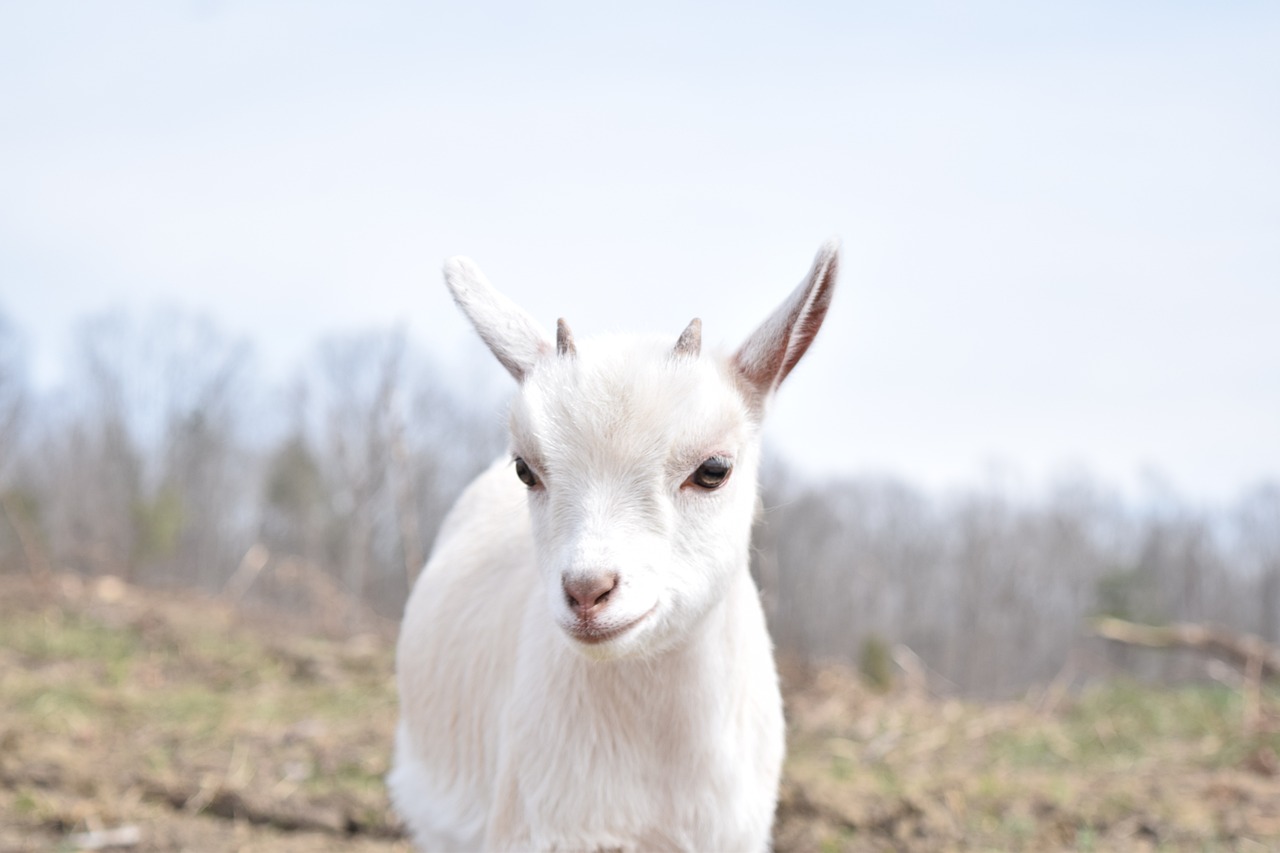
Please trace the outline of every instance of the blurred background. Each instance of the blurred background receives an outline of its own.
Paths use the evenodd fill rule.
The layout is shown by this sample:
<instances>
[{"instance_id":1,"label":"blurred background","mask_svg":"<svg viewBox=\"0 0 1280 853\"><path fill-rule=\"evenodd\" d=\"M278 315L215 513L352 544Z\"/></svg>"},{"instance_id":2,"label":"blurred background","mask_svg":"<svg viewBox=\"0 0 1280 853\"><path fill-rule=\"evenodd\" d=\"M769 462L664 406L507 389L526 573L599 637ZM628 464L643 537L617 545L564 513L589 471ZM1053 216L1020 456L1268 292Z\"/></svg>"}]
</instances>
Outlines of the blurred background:
<instances>
[{"instance_id":1,"label":"blurred background","mask_svg":"<svg viewBox=\"0 0 1280 853\"><path fill-rule=\"evenodd\" d=\"M622 328L677 333L700 315L706 341L731 350L800 278L822 239L841 236L845 255L836 303L812 351L782 390L771 420L756 568L780 652L805 661L874 662L896 646L910 650L941 688L975 696L1011 695L1073 668L1168 679L1200 673L1196 660L1091 644L1088 617L1206 622L1280 641L1280 8L1272 3L644 3L240 3L0 4L0 573L112 575L135 584L193 587L309 615L338 631L398 615L443 514L464 483L503 449L503 407L511 383L450 304L438 271L445 256L467 254L547 327L564 315L580 337Z\"/></svg>"}]
</instances>

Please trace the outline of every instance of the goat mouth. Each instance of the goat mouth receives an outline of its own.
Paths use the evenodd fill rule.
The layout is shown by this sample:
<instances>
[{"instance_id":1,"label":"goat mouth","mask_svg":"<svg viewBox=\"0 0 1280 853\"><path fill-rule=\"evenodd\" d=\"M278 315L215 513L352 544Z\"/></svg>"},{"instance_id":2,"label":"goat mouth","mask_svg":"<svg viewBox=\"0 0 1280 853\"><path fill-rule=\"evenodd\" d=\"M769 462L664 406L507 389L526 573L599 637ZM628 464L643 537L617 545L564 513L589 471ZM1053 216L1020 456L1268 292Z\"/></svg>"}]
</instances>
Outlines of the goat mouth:
<instances>
[{"instance_id":1,"label":"goat mouth","mask_svg":"<svg viewBox=\"0 0 1280 853\"><path fill-rule=\"evenodd\" d=\"M650 616L658 608L656 604L646 612L632 621L620 626L602 629L592 620L579 620L567 629L568 633L579 642L589 645L598 645L614 639L629 631Z\"/></svg>"}]
</instances>

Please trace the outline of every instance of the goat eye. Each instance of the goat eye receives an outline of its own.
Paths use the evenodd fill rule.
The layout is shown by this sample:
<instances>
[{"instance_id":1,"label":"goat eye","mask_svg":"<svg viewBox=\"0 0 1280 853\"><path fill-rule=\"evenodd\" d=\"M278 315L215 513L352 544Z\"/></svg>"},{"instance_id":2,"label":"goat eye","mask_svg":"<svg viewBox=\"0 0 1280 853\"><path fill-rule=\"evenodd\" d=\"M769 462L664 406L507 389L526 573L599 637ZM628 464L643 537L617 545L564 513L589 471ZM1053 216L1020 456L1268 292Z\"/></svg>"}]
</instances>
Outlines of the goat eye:
<instances>
[{"instance_id":1,"label":"goat eye","mask_svg":"<svg viewBox=\"0 0 1280 853\"><path fill-rule=\"evenodd\" d=\"M727 481L732 469L732 465L730 461L721 457L713 457L706 460L696 469L687 482L707 490L712 490L720 487Z\"/></svg>"},{"instance_id":2,"label":"goat eye","mask_svg":"<svg viewBox=\"0 0 1280 853\"><path fill-rule=\"evenodd\" d=\"M527 487L532 488L536 487L539 483L538 479L529 467L527 463L520 457L516 457L514 461L517 476Z\"/></svg>"}]
</instances>

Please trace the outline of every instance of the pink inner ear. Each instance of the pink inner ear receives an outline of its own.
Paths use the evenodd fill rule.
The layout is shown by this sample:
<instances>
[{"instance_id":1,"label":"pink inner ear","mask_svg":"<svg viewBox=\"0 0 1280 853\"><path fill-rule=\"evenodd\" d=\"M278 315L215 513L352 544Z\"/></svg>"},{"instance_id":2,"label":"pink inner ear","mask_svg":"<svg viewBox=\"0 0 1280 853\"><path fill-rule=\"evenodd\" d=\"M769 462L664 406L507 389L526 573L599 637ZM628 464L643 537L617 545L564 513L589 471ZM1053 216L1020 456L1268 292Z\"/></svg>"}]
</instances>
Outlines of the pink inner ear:
<instances>
[{"instance_id":1,"label":"pink inner ear","mask_svg":"<svg viewBox=\"0 0 1280 853\"><path fill-rule=\"evenodd\" d=\"M772 388L774 378L779 373L787 348L787 339L783 334L783 329L769 329L767 336L762 328L734 355L733 362L738 372L755 392L764 395Z\"/></svg>"},{"instance_id":2,"label":"pink inner ear","mask_svg":"<svg viewBox=\"0 0 1280 853\"><path fill-rule=\"evenodd\" d=\"M820 253L809 276L791 295L753 334L736 353L733 360L735 367L757 396L766 396L784 380L808 349L822 324L829 307L838 267L838 259L833 245Z\"/></svg>"},{"instance_id":3,"label":"pink inner ear","mask_svg":"<svg viewBox=\"0 0 1280 853\"><path fill-rule=\"evenodd\" d=\"M833 258L824 271L816 289L812 291L809 303L792 329L787 354L780 373L775 380L775 385L780 384L792 370L810 346L823 322L830 305L836 271L836 260Z\"/></svg>"}]
</instances>

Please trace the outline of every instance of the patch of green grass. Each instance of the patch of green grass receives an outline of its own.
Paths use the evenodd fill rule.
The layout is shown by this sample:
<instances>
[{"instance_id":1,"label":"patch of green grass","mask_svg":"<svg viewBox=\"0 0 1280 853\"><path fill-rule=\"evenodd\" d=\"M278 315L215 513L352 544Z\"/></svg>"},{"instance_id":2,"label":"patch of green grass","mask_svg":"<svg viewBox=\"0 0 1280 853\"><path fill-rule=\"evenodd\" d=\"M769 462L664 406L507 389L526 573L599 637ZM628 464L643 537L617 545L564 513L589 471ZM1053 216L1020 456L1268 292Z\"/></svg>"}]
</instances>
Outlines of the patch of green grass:
<instances>
[{"instance_id":1,"label":"patch of green grass","mask_svg":"<svg viewBox=\"0 0 1280 853\"><path fill-rule=\"evenodd\" d=\"M830 770L832 777L841 781L847 781L852 778L855 772L860 772L861 768L856 765L850 758L838 755L832 755L830 761Z\"/></svg>"},{"instance_id":2,"label":"patch of green grass","mask_svg":"<svg viewBox=\"0 0 1280 853\"><path fill-rule=\"evenodd\" d=\"M385 765L372 766L370 762L364 761L347 761L339 764L328 781L329 785L348 790L381 790L383 786L383 777L386 771Z\"/></svg>"},{"instance_id":3,"label":"patch of green grass","mask_svg":"<svg viewBox=\"0 0 1280 853\"><path fill-rule=\"evenodd\" d=\"M1056 749L1050 735L1043 731L1033 730L1031 731L1013 731L1001 733L992 737L992 755L999 762L1019 767L1059 767L1069 763L1069 759L1062 754L1060 746Z\"/></svg>"},{"instance_id":4,"label":"patch of green grass","mask_svg":"<svg viewBox=\"0 0 1280 853\"><path fill-rule=\"evenodd\" d=\"M1211 734L1222 734L1225 728L1238 724L1241 712L1241 697L1239 692L1219 685L1193 685L1158 690L1127 681L1121 681L1085 692L1066 716L1067 722L1095 727L1103 719L1121 735L1137 739L1162 738L1192 739Z\"/></svg>"},{"instance_id":5,"label":"patch of green grass","mask_svg":"<svg viewBox=\"0 0 1280 853\"><path fill-rule=\"evenodd\" d=\"M130 629L108 626L79 614L50 609L32 614L7 614L7 618L0 621L0 644L38 665L69 661L88 661L106 664L115 669L122 669L138 652L140 644L137 634Z\"/></svg>"},{"instance_id":6,"label":"patch of green grass","mask_svg":"<svg viewBox=\"0 0 1280 853\"><path fill-rule=\"evenodd\" d=\"M100 709L106 697L100 687L79 683L42 685L33 679L23 679L23 684L17 684L18 678L6 678L0 696L12 711L29 721L26 727L27 733L34 736L64 736L92 729L100 718Z\"/></svg>"},{"instance_id":7,"label":"patch of green grass","mask_svg":"<svg viewBox=\"0 0 1280 853\"><path fill-rule=\"evenodd\" d=\"M840 827L834 835L823 839L820 843L820 850L824 853L839 853L847 848L852 842L855 836L855 832L847 827Z\"/></svg>"},{"instance_id":8,"label":"patch of green grass","mask_svg":"<svg viewBox=\"0 0 1280 853\"><path fill-rule=\"evenodd\" d=\"M1025 843L1033 837L1037 828L1034 820L1031 815L1022 813L1012 813L1004 816L1001 825L1001 833L1008 837L1020 846Z\"/></svg>"},{"instance_id":9,"label":"patch of green grass","mask_svg":"<svg viewBox=\"0 0 1280 853\"><path fill-rule=\"evenodd\" d=\"M901 778L895 769L887 764L881 764L873 765L872 774L877 783L878 789L884 794L890 796L897 796L901 794L903 789Z\"/></svg>"},{"instance_id":10,"label":"patch of green grass","mask_svg":"<svg viewBox=\"0 0 1280 853\"><path fill-rule=\"evenodd\" d=\"M1068 766L1129 767L1171 753L1210 766L1234 765L1259 745L1280 749L1280 735L1246 736L1243 727L1243 710L1240 692L1217 685L1195 685L1156 689L1125 680L1087 690L1058 718L993 734L990 741L993 757L1014 767L1064 768ZM1278 697L1273 690L1266 698L1273 703Z\"/></svg>"},{"instance_id":11,"label":"patch of green grass","mask_svg":"<svg viewBox=\"0 0 1280 853\"><path fill-rule=\"evenodd\" d=\"M38 808L38 804L29 791L23 790L19 790L16 794L10 805L17 814L24 816L31 815L37 812Z\"/></svg>"},{"instance_id":12,"label":"patch of green grass","mask_svg":"<svg viewBox=\"0 0 1280 853\"><path fill-rule=\"evenodd\" d=\"M150 691L135 698L134 710L139 716L156 722L164 729L176 729L199 735L214 735L224 728L231 715L231 706L235 699L233 694L212 689L203 685L186 683L170 685L164 690Z\"/></svg>"}]
</instances>

